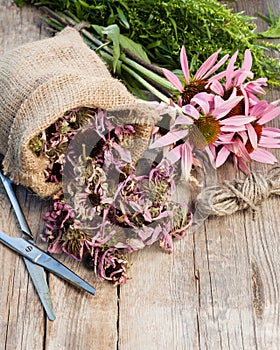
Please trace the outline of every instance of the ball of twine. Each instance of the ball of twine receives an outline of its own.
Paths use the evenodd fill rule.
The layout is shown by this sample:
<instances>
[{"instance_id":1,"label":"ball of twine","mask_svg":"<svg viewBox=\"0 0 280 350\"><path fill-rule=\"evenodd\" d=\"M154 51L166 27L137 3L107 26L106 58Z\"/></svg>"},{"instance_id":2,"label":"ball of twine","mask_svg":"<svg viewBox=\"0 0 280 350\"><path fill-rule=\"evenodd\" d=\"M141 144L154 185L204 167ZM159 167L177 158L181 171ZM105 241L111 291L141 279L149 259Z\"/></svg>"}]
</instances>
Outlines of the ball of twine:
<instances>
[{"instance_id":1,"label":"ball of twine","mask_svg":"<svg viewBox=\"0 0 280 350\"><path fill-rule=\"evenodd\" d=\"M257 210L259 205L271 195L280 195L280 167L274 167L265 175L252 172L243 180L237 179L231 182L229 181L224 181L223 185L207 187L203 190L198 199L197 208L201 213L219 216L230 215L240 210L245 210L249 208L253 210Z\"/></svg>"}]
</instances>

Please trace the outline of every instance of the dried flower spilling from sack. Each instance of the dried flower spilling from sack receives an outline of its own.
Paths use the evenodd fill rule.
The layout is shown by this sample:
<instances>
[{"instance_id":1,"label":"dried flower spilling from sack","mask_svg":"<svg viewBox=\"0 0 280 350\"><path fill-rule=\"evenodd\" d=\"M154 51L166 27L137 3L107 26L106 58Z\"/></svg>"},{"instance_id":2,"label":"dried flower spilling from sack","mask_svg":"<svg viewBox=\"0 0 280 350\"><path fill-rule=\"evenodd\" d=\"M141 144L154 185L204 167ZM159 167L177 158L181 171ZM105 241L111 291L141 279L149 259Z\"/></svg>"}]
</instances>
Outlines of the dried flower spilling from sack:
<instances>
[{"instance_id":1,"label":"dried flower spilling from sack","mask_svg":"<svg viewBox=\"0 0 280 350\"><path fill-rule=\"evenodd\" d=\"M45 220L47 228L44 237L50 244L48 249L52 253L59 253L64 252L78 260L86 259L87 263L91 261L94 268L100 277L111 280L116 284L125 283L127 261L124 254L141 249L158 241L161 247L168 251L172 251L172 237L182 238L191 224L192 216L187 204L173 201L172 194L175 188L175 169L165 161L155 164L151 164L147 171L143 173L143 166L139 167L133 165L130 152L122 147L126 139L135 134L133 125L118 126L114 123L114 119L109 117L102 111L86 113L83 108L67 113L46 131L47 139L42 135L31 140L32 148L35 143L40 144L46 141L40 151L48 155L50 163L46 175L46 181L58 181L58 175L62 176L63 186L63 193L55 195L56 199L45 216ZM80 120L79 116L91 115L89 122L77 132L76 123ZM68 145L68 151L61 156L61 151ZM58 164L60 168L59 173L55 174L54 170ZM112 262L109 268L104 267L104 263L108 264Z\"/></svg>"}]
</instances>

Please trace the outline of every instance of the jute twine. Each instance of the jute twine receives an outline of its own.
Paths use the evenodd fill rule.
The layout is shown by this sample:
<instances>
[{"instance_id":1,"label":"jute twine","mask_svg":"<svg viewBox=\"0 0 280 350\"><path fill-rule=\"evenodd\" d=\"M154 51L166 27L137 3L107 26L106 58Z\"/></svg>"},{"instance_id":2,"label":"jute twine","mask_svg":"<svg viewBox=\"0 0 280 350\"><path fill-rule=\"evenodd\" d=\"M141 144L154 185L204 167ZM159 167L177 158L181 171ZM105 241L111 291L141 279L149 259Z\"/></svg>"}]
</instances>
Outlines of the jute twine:
<instances>
[{"instance_id":1,"label":"jute twine","mask_svg":"<svg viewBox=\"0 0 280 350\"><path fill-rule=\"evenodd\" d=\"M207 213L209 215L223 216L232 214L240 210L245 210L249 208L257 210L259 205L271 195L280 195L280 167L274 167L265 175L252 172L243 180L236 179L232 182L224 181L224 185L207 187L203 190L198 199L198 210L203 213Z\"/></svg>"}]
</instances>

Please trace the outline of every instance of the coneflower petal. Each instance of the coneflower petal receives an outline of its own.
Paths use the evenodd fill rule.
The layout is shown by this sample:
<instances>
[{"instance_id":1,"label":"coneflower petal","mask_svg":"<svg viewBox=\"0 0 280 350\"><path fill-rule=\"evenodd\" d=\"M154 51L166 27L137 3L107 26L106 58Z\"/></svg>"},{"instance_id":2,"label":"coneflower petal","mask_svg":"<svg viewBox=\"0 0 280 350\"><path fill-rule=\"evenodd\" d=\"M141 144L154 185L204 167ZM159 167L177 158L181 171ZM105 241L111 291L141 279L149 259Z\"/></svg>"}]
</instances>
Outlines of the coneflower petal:
<instances>
[{"instance_id":1,"label":"coneflower petal","mask_svg":"<svg viewBox=\"0 0 280 350\"><path fill-rule=\"evenodd\" d=\"M272 153L268 151L263 149L258 148L251 153L250 154L251 159L259 162L269 164L273 164L277 163L277 159L276 158Z\"/></svg>"},{"instance_id":2,"label":"coneflower petal","mask_svg":"<svg viewBox=\"0 0 280 350\"><path fill-rule=\"evenodd\" d=\"M204 78L204 76L213 65L216 61L219 54L221 50L220 48L218 51L217 51L208 58L200 67L196 73L194 77L194 80L199 80Z\"/></svg>"},{"instance_id":3,"label":"coneflower petal","mask_svg":"<svg viewBox=\"0 0 280 350\"><path fill-rule=\"evenodd\" d=\"M246 125L246 128L248 132L249 139L253 148L256 149L258 145L258 139L257 134L253 126L250 123Z\"/></svg>"},{"instance_id":4,"label":"coneflower petal","mask_svg":"<svg viewBox=\"0 0 280 350\"><path fill-rule=\"evenodd\" d=\"M226 82L225 87L227 91L230 88L232 80L232 74L234 71L234 65L236 61L238 53L238 49L233 55L230 60L226 69Z\"/></svg>"},{"instance_id":5,"label":"coneflower petal","mask_svg":"<svg viewBox=\"0 0 280 350\"><path fill-rule=\"evenodd\" d=\"M151 146L150 144L150 149L153 149L158 147L162 147L166 146L171 145L176 142L184 138L188 135L189 131L187 130L174 130L169 132L165 135L156 140Z\"/></svg>"},{"instance_id":6,"label":"coneflower petal","mask_svg":"<svg viewBox=\"0 0 280 350\"><path fill-rule=\"evenodd\" d=\"M193 158L192 148L188 142L185 142L185 143L181 145L181 159L182 173L183 177L187 180L189 178L192 166Z\"/></svg>"},{"instance_id":7,"label":"coneflower petal","mask_svg":"<svg viewBox=\"0 0 280 350\"><path fill-rule=\"evenodd\" d=\"M266 127L262 129L262 136L271 137L280 137L280 130L276 128L270 127Z\"/></svg>"},{"instance_id":8,"label":"coneflower petal","mask_svg":"<svg viewBox=\"0 0 280 350\"><path fill-rule=\"evenodd\" d=\"M249 49L246 49L244 55L244 61L242 65L242 69L246 71L250 71L252 67L252 55Z\"/></svg>"},{"instance_id":9,"label":"coneflower petal","mask_svg":"<svg viewBox=\"0 0 280 350\"><path fill-rule=\"evenodd\" d=\"M164 68L162 68L162 71L165 76L174 86L176 88L181 92L183 92L184 89L182 84L179 78L172 72Z\"/></svg>"},{"instance_id":10,"label":"coneflower petal","mask_svg":"<svg viewBox=\"0 0 280 350\"><path fill-rule=\"evenodd\" d=\"M280 106L276 107L272 110L270 110L263 115L258 121L259 124L262 125L272 120L278 116L280 115Z\"/></svg>"},{"instance_id":11,"label":"coneflower petal","mask_svg":"<svg viewBox=\"0 0 280 350\"><path fill-rule=\"evenodd\" d=\"M233 132L233 131L235 132L244 131L246 130L245 125L223 125L225 126L221 126L221 131L224 132Z\"/></svg>"},{"instance_id":12,"label":"coneflower petal","mask_svg":"<svg viewBox=\"0 0 280 350\"><path fill-rule=\"evenodd\" d=\"M226 54L222 59L207 72L203 77L203 79L206 79L207 78L219 68L225 63L229 56L229 54Z\"/></svg>"},{"instance_id":13,"label":"coneflower petal","mask_svg":"<svg viewBox=\"0 0 280 350\"><path fill-rule=\"evenodd\" d=\"M176 119L174 123L174 125L192 125L194 121L193 119L186 115L184 115L180 114ZM197 119L196 117L195 119Z\"/></svg>"},{"instance_id":14,"label":"coneflower petal","mask_svg":"<svg viewBox=\"0 0 280 350\"><path fill-rule=\"evenodd\" d=\"M218 80L214 80L212 83L208 84L211 90L215 93L221 96L225 95L224 94L224 89L222 85ZM207 85L206 88L208 87Z\"/></svg>"},{"instance_id":15,"label":"coneflower petal","mask_svg":"<svg viewBox=\"0 0 280 350\"><path fill-rule=\"evenodd\" d=\"M183 105L182 109L184 113L188 115L193 117L193 118L197 120L199 117L200 116L199 113L195 107L189 104L184 106Z\"/></svg>"},{"instance_id":16,"label":"coneflower petal","mask_svg":"<svg viewBox=\"0 0 280 350\"><path fill-rule=\"evenodd\" d=\"M195 102L194 103L199 105L202 109L205 115L206 115L210 112L210 108L209 101L213 100L213 95L203 92L198 94L192 98L191 102Z\"/></svg>"},{"instance_id":17,"label":"coneflower petal","mask_svg":"<svg viewBox=\"0 0 280 350\"><path fill-rule=\"evenodd\" d=\"M188 85L190 82L189 70L188 63L188 59L186 53L185 47L183 45L180 54L180 61L182 69L186 84Z\"/></svg>"},{"instance_id":18,"label":"coneflower petal","mask_svg":"<svg viewBox=\"0 0 280 350\"><path fill-rule=\"evenodd\" d=\"M248 116L248 117L240 115L239 117L239 115L237 116L230 117L220 121L221 124L224 125L229 125L238 126L242 125L245 126L245 124L253 122L257 118Z\"/></svg>"},{"instance_id":19,"label":"coneflower petal","mask_svg":"<svg viewBox=\"0 0 280 350\"><path fill-rule=\"evenodd\" d=\"M220 151L218 153L216 158L216 162L215 163L217 168L221 166L223 164L224 164L231 152L224 146L225 147L222 147Z\"/></svg>"}]
</instances>

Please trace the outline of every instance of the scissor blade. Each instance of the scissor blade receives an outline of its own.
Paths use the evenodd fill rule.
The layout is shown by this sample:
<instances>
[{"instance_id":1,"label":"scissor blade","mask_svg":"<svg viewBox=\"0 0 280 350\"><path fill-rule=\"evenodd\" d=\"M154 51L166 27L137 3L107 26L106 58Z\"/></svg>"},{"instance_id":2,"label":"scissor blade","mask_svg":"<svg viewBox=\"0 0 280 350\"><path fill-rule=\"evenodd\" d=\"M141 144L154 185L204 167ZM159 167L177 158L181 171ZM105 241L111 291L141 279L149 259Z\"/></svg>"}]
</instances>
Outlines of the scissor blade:
<instances>
[{"instance_id":1,"label":"scissor blade","mask_svg":"<svg viewBox=\"0 0 280 350\"><path fill-rule=\"evenodd\" d=\"M0 241L9 247L22 255L26 266L36 289L47 315L50 320L55 320L55 315L47 283L45 273L43 267L37 265L33 263L27 255L29 251L32 253L34 245L29 241L24 240L26 239L12 237L8 235L1 231L0 232Z\"/></svg>"},{"instance_id":2,"label":"scissor blade","mask_svg":"<svg viewBox=\"0 0 280 350\"><path fill-rule=\"evenodd\" d=\"M27 235L32 238L33 238L32 233L31 233L28 225L20 207L17 199L13 190L11 180L3 175L0 170L0 178L2 182L8 196L15 212L17 218L20 225L21 230Z\"/></svg>"},{"instance_id":3,"label":"scissor blade","mask_svg":"<svg viewBox=\"0 0 280 350\"><path fill-rule=\"evenodd\" d=\"M32 242L28 241L23 238L19 238L11 237L0 230L0 241L36 264L50 271L69 282L76 286L81 288L92 294L95 294L95 289L85 281L57 260L46 253L42 250L35 246Z\"/></svg>"},{"instance_id":4,"label":"scissor blade","mask_svg":"<svg viewBox=\"0 0 280 350\"><path fill-rule=\"evenodd\" d=\"M52 272L58 276L64 279L70 283L81 288L94 295L96 291L95 290L94 288L81 278L64 265L60 263L60 262L49 255L43 252L43 254L39 255L36 261L37 264Z\"/></svg>"},{"instance_id":5,"label":"scissor blade","mask_svg":"<svg viewBox=\"0 0 280 350\"><path fill-rule=\"evenodd\" d=\"M26 267L30 275L41 302L44 308L49 319L52 321L56 319L55 313L50 295L49 290L46 279L46 276L43 268L42 267L35 264L27 258L23 257Z\"/></svg>"}]
</instances>

